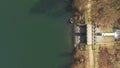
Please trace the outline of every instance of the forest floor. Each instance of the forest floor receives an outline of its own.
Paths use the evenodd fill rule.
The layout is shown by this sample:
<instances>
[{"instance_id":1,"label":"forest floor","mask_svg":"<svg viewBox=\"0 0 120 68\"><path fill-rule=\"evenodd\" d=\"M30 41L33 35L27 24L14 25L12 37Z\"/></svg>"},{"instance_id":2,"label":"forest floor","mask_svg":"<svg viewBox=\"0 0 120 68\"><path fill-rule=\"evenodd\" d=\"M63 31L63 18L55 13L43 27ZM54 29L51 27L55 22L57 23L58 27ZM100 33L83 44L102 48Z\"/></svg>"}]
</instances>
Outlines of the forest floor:
<instances>
[{"instance_id":1,"label":"forest floor","mask_svg":"<svg viewBox=\"0 0 120 68\"><path fill-rule=\"evenodd\" d=\"M74 52L73 60L74 59L72 66L71 64L71 68L120 68L120 41L115 41L114 37L102 37L102 41L100 41L104 43L102 44L98 44L91 46L87 46L87 45L83 47L81 47ZM95 0L93 1L91 0L92 2L91 1L93 8L92 6L91 12L92 10L91 15L92 19L89 19L96 25L98 26L102 33L103 32L113 32L116 30L113 28L120 28L120 1L118 0ZM86 19L86 18L83 17L86 15L85 12L86 9L83 7L87 5L90 0L79 0L74 0L74 4L73 2L74 7L78 8L78 11L83 14L80 15L79 18L77 18L75 17L76 22L81 23L81 20Z\"/></svg>"}]
</instances>

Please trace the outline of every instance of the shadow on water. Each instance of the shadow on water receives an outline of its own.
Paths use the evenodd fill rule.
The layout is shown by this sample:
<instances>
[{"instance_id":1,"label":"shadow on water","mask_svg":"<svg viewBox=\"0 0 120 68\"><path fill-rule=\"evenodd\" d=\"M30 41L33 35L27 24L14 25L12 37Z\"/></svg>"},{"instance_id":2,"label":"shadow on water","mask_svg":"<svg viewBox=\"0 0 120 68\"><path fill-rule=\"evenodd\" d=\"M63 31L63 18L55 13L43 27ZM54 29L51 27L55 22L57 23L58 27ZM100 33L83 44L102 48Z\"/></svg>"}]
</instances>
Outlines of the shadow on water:
<instances>
[{"instance_id":1,"label":"shadow on water","mask_svg":"<svg viewBox=\"0 0 120 68\"><path fill-rule=\"evenodd\" d=\"M71 14L72 11L71 6L72 5L70 5L72 0L38 0L33 6L30 10L30 12L28 13L35 15L41 15L48 16L54 18L58 18L66 16ZM60 57L64 57L71 58L73 54L74 53L64 53L60 55ZM67 64L61 66L61 68L70 68L71 62Z\"/></svg>"},{"instance_id":2,"label":"shadow on water","mask_svg":"<svg viewBox=\"0 0 120 68\"><path fill-rule=\"evenodd\" d=\"M71 63L61 66L61 68L71 68L69 67L73 64Z\"/></svg>"},{"instance_id":3,"label":"shadow on water","mask_svg":"<svg viewBox=\"0 0 120 68\"><path fill-rule=\"evenodd\" d=\"M66 64L61 65L60 68L70 68L70 67L72 64L72 59L73 53L65 53L61 54L62 57L66 57L70 59L70 61Z\"/></svg>"},{"instance_id":4,"label":"shadow on water","mask_svg":"<svg viewBox=\"0 0 120 68\"><path fill-rule=\"evenodd\" d=\"M70 13L70 6L71 0L39 0L39 2L38 0L36 4L35 2L35 4L30 10L30 14L41 15L49 16L54 17L62 17L66 15L69 15Z\"/></svg>"},{"instance_id":5,"label":"shadow on water","mask_svg":"<svg viewBox=\"0 0 120 68\"><path fill-rule=\"evenodd\" d=\"M62 57L66 57L69 58L70 62L69 60L69 63L62 65L61 68L71 68L72 62L73 64L73 58L72 60L74 53L74 48L73 51L69 52L62 53L60 56Z\"/></svg>"},{"instance_id":6,"label":"shadow on water","mask_svg":"<svg viewBox=\"0 0 120 68\"><path fill-rule=\"evenodd\" d=\"M60 55L63 57L72 57L73 55L73 53L64 53Z\"/></svg>"}]
</instances>

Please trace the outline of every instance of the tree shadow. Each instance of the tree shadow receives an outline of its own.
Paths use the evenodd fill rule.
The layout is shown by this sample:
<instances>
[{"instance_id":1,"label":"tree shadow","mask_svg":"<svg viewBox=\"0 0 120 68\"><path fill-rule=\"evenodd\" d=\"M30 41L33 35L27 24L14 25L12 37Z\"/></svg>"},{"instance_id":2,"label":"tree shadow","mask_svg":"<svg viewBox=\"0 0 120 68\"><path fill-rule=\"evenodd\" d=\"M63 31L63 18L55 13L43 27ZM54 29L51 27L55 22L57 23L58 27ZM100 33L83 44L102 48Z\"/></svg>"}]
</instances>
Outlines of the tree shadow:
<instances>
[{"instance_id":1,"label":"tree shadow","mask_svg":"<svg viewBox=\"0 0 120 68\"><path fill-rule=\"evenodd\" d=\"M66 57L72 57L73 55L73 53L64 53L59 56Z\"/></svg>"},{"instance_id":2,"label":"tree shadow","mask_svg":"<svg viewBox=\"0 0 120 68\"><path fill-rule=\"evenodd\" d=\"M66 64L62 66L60 67L62 68L70 68L72 64L73 63L68 63L70 64Z\"/></svg>"},{"instance_id":3,"label":"tree shadow","mask_svg":"<svg viewBox=\"0 0 120 68\"><path fill-rule=\"evenodd\" d=\"M73 59L72 59L74 52L74 51L70 52L65 52L60 55L60 57L66 57L70 59L70 61L65 64L61 65L60 68L71 68L72 62L73 64ZM74 50L74 49L73 48L73 50Z\"/></svg>"},{"instance_id":4,"label":"tree shadow","mask_svg":"<svg viewBox=\"0 0 120 68\"><path fill-rule=\"evenodd\" d=\"M36 3L35 4L32 8L31 8L29 13L31 14L40 15L44 15L54 17L61 17L67 15L71 14L67 11L71 11L67 9L68 7L69 4L70 6L71 1L70 3L71 0L48 0L50 1L46 0L40 0ZM70 8L71 7L69 7L69 8Z\"/></svg>"}]
</instances>

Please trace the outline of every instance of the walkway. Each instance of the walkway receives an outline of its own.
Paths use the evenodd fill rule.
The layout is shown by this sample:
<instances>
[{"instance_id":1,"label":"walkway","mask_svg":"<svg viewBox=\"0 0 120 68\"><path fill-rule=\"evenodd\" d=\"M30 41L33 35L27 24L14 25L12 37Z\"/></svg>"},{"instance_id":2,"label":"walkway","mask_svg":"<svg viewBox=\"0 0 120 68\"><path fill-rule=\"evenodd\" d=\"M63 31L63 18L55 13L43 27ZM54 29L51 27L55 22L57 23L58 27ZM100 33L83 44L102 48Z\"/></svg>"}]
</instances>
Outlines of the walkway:
<instances>
[{"instance_id":1,"label":"walkway","mask_svg":"<svg viewBox=\"0 0 120 68\"><path fill-rule=\"evenodd\" d=\"M88 47L89 55L89 65L88 63L89 67L87 68L94 68L94 57L93 52L92 45L94 45L94 27L91 20L92 16L91 18L91 10L92 4L91 0L88 0L88 3L86 7L87 8L86 13L86 17L87 31L87 43L89 46L88 45L89 49Z\"/></svg>"}]
</instances>

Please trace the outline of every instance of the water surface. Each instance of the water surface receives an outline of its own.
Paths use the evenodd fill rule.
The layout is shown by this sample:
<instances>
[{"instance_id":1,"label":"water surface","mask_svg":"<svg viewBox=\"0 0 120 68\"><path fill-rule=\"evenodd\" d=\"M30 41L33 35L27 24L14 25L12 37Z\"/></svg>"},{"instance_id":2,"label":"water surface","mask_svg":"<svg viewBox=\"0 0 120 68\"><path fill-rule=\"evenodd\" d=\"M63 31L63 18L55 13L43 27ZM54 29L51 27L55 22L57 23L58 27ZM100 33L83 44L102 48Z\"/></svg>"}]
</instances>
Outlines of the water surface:
<instances>
[{"instance_id":1,"label":"water surface","mask_svg":"<svg viewBox=\"0 0 120 68\"><path fill-rule=\"evenodd\" d=\"M70 34L70 28L66 22L67 19L69 15L69 13L68 13L64 10L66 5L65 5L64 1L60 0L49 0L51 1L45 0L0 0L0 68L62 68L67 67L70 62L70 60L66 54L66 53L70 53L72 49L71 42L70 38L69 39Z\"/></svg>"}]
</instances>

